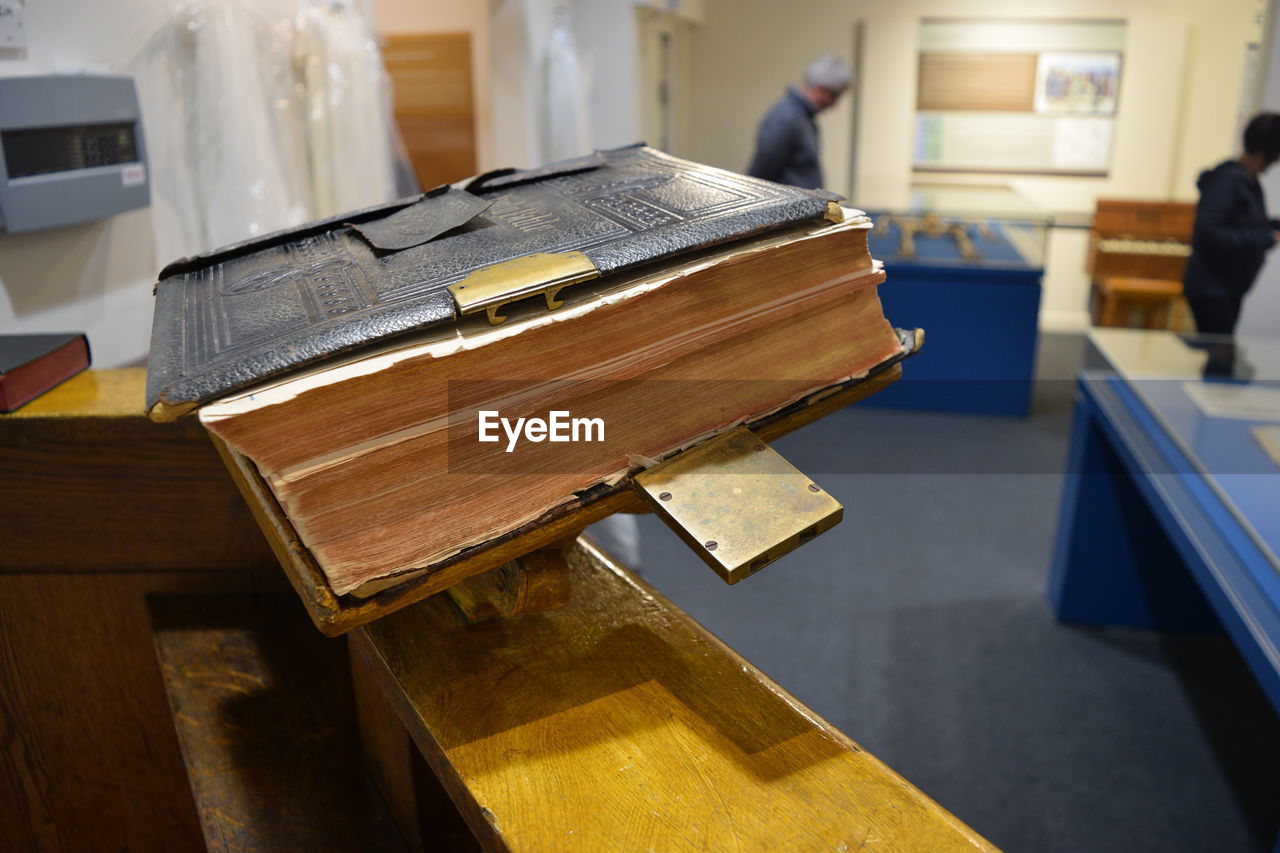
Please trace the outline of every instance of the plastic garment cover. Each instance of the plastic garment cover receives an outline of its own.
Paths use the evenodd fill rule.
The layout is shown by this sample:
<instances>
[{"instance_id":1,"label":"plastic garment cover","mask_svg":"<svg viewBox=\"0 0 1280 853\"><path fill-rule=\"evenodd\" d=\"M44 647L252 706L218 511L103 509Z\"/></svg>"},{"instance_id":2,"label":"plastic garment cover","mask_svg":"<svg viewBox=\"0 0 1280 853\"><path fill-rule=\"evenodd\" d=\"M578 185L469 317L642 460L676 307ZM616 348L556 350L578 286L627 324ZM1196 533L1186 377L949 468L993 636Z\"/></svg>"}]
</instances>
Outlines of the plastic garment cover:
<instances>
[{"instance_id":1,"label":"plastic garment cover","mask_svg":"<svg viewBox=\"0 0 1280 853\"><path fill-rule=\"evenodd\" d=\"M186 156L168 167L189 169L194 210L189 212L189 239L202 248L211 248L307 221L312 210L306 175L297 165L306 163L305 144L290 97L292 28L287 20L271 19L250 3L221 0L198 0L179 9L176 19L176 66L185 127L180 144Z\"/></svg>"},{"instance_id":2,"label":"plastic garment cover","mask_svg":"<svg viewBox=\"0 0 1280 853\"><path fill-rule=\"evenodd\" d=\"M168 72L174 86L177 126L163 137L167 144L156 167L168 173L157 177L157 189L173 196L174 216L179 220L183 255L196 253L338 213L394 199L394 134L387 77L365 16L345 4L312 0L193 0L174 12Z\"/></svg>"},{"instance_id":3,"label":"plastic garment cover","mask_svg":"<svg viewBox=\"0 0 1280 853\"><path fill-rule=\"evenodd\" d=\"M390 104L390 84L374 37L361 17L335 3L305 3L299 15L295 50L305 104L306 132L315 217L325 217L395 199L394 141Z\"/></svg>"},{"instance_id":4,"label":"plastic garment cover","mask_svg":"<svg viewBox=\"0 0 1280 853\"><path fill-rule=\"evenodd\" d=\"M587 108L587 84L573 37L567 10L560 9L549 38L543 64L543 81L545 112L544 139L546 160L555 162L588 152L593 148Z\"/></svg>"}]
</instances>

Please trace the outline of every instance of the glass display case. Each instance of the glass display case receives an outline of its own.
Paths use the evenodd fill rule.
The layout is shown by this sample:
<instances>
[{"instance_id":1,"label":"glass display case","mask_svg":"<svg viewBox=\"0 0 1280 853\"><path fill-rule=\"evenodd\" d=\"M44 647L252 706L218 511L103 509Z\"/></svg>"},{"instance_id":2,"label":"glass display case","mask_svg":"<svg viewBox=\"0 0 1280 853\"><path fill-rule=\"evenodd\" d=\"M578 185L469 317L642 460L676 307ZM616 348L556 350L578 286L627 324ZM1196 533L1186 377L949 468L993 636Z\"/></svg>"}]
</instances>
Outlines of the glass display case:
<instances>
[{"instance_id":1,"label":"glass display case","mask_svg":"<svg viewBox=\"0 0 1280 853\"><path fill-rule=\"evenodd\" d=\"M1108 328L1091 331L1077 385L1075 410L1049 593L1056 617L1066 623L1162 630L1171 633L1225 631L1275 707L1280 710L1280 517L1280 342L1274 339L1182 336L1169 331Z\"/></svg>"},{"instance_id":2,"label":"glass display case","mask_svg":"<svg viewBox=\"0 0 1280 853\"><path fill-rule=\"evenodd\" d=\"M904 212L868 211L875 224L869 239L873 256L885 263L996 269L1043 270L1047 251L1047 240L1051 218L1027 214L1019 216L996 216L972 213Z\"/></svg>"},{"instance_id":3,"label":"glass display case","mask_svg":"<svg viewBox=\"0 0 1280 853\"><path fill-rule=\"evenodd\" d=\"M1030 413L1041 289L1051 217L1029 211L1005 215L982 212L949 212L915 208L867 211L874 224L868 236L871 255L886 266L887 282L879 289L886 316L897 327L925 329L927 341L922 351L904 365L904 378L872 400L870 405L1019 416Z\"/></svg>"},{"instance_id":4,"label":"glass display case","mask_svg":"<svg viewBox=\"0 0 1280 853\"><path fill-rule=\"evenodd\" d=\"M1097 329L1090 333L1085 369L1119 377L1202 477L1222 496L1241 524L1252 532L1276 568L1280 569L1280 485L1280 362L1280 340L1121 329Z\"/></svg>"}]
</instances>

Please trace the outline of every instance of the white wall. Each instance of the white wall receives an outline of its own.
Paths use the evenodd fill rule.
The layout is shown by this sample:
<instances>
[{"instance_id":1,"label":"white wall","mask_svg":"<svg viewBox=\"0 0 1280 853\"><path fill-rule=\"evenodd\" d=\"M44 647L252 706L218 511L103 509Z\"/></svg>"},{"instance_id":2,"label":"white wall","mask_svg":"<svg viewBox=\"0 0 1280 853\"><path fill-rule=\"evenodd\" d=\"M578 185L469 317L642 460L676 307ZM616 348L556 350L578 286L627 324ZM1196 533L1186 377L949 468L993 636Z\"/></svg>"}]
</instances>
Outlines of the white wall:
<instances>
[{"instance_id":1,"label":"white wall","mask_svg":"<svg viewBox=\"0 0 1280 853\"><path fill-rule=\"evenodd\" d=\"M1240 336L1280 337L1280 253L1272 251L1253 288L1245 300L1237 332ZM1264 59L1260 109L1280 111L1280 15L1275 14L1274 3L1269 22L1268 54ZM1271 217L1280 218L1280 167L1273 167L1261 178Z\"/></svg>"},{"instance_id":2,"label":"white wall","mask_svg":"<svg viewBox=\"0 0 1280 853\"><path fill-rule=\"evenodd\" d=\"M907 202L912 181L911 160L919 22L922 17L1118 18L1127 20L1127 42L1112 169L1107 178L982 176L980 184L1006 183L1048 211L1091 212L1099 195L1194 199L1194 179L1199 170L1232 155L1247 43L1260 37L1256 19L1260 0L1051 0L1013 4L999 0L869 0L840 4L816 0L705 0L705 24L694 32L694 157L725 168L742 169L749 158L755 122L787 82L797 80L807 60L828 50L852 58L855 23L863 21L858 138L853 140L848 102L820 118L824 163L830 188L843 193L856 186L853 204L866 207L897 207ZM1086 321L1087 280L1083 269L1085 237L1081 231L1054 230L1051 240L1041 319L1049 327L1082 327ZM929 182L974 182L972 177L929 176Z\"/></svg>"},{"instance_id":3,"label":"white wall","mask_svg":"<svg viewBox=\"0 0 1280 853\"><path fill-rule=\"evenodd\" d=\"M148 349L151 312L151 289L156 272L175 250L165 225L167 213L163 199L157 199L153 186L153 206L89 224L24 235L0 235L0 334L87 330L95 366L111 367L141 360ZM69 69L88 69L106 73L138 74L175 4L164 0L141 0L104 4L52 0L26 3L27 58L0 61L0 76L47 73ZM164 134L156 126L175 117L174 104L159 95L161 81L144 75L137 78L147 144Z\"/></svg>"},{"instance_id":4,"label":"white wall","mask_svg":"<svg viewBox=\"0 0 1280 853\"><path fill-rule=\"evenodd\" d=\"M833 53L853 62L854 23L867 3L832 3L819 0L779 3L772 0L706 0L702 24L693 30L693 76L691 146L693 159L736 171L745 171L752 154L756 125L760 117L782 94L788 84L799 81L808 62L825 53ZM849 187L852 119L851 99L846 97L818 118L825 178L829 188L843 193ZM894 79L870 88L876 98L893 98L891 90L902 82ZM878 115L873 101L863 101L863 122Z\"/></svg>"}]
</instances>

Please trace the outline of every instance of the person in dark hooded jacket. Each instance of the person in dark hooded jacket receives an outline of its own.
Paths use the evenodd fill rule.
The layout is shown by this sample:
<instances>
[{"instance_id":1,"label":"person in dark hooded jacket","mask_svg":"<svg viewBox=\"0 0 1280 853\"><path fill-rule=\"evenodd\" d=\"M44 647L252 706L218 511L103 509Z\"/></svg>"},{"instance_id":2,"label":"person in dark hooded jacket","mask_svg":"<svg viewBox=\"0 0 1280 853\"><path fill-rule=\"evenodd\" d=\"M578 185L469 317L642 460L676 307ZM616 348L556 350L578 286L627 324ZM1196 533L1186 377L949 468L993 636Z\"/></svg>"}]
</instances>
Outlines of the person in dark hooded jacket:
<instances>
[{"instance_id":1,"label":"person in dark hooded jacket","mask_svg":"<svg viewBox=\"0 0 1280 853\"><path fill-rule=\"evenodd\" d=\"M1200 195L1195 214L1191 253L1183 275L1184 294L1195 318L1199 333L1231 335L1235 329L1244 296L1253 284L1269 250L1280 240L1279 223L1268 218L1263 192L1257 177L1280 157L1280 113L1261 113L1251 119L1244 132L1244 154L1201 173L1197 183Z\"/></svg>"}]
</instances>

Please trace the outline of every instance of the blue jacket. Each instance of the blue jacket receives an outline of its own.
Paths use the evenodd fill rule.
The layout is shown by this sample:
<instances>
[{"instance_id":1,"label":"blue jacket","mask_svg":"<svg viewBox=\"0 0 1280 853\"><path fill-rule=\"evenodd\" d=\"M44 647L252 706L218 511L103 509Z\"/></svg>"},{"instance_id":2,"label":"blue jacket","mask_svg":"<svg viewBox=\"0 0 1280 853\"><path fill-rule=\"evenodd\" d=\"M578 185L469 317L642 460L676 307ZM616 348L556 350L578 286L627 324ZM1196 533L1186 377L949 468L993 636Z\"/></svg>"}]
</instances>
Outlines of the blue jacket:
<instances>
[{"instance_id":1,"label":"blue jacket","mask_svg":"<svg viewBox=\"0 0 1280 853\"><path fill-rule=\"evenodd\" d=\"M774 104L761 120L757 132L755 153L747 170L751 176L810 189L822 188L823 176L819 158L818 131L815 120L816 110L795 87L789 87L782 98Z\"/></svg>"}]
</instances>

